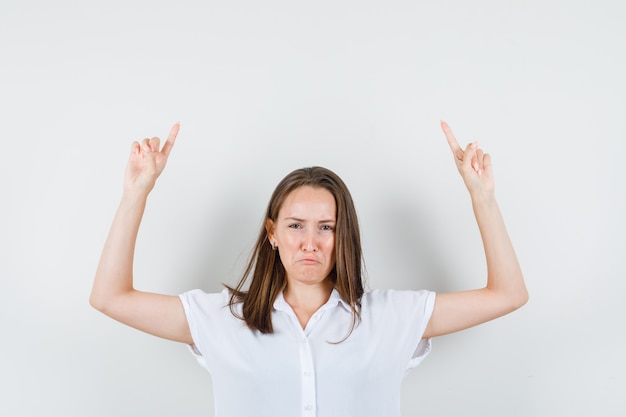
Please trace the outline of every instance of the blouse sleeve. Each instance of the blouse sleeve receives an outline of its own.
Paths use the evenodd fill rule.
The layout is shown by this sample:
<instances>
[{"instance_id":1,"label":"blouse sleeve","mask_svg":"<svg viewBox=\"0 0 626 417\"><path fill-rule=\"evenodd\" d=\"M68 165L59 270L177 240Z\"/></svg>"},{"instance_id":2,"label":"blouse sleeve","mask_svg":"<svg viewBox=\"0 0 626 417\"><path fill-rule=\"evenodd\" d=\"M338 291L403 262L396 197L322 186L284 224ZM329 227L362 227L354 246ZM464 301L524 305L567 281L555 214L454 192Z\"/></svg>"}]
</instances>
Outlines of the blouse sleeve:
<instances>
[{"instance_id":1,"label":"blouse sleeve","mask_svg":"<svg viewBox=\"0 0 626 417\"><path fill-rule=\"evenodd\" d=\"M385 353L385 356L392 357L392 361L399 371L407 372L418 365L431 352L431 339L422 339L434 307L435 293L424 290L417 291L403 290L375 290L366 294L363 299L362 308L363 325L367 328L366 332L375 336L377 349Z\"/></svg>"},{"instance_id":2,"label":"blouse sleeve","mask_svg":"<svg viewBox=\"0 0 626 417\"><path fill-rule=\"evenodd\" d=\"M432 348L432 339L430 338L426 339L422 338L434 309L434 304L436 296L434 292L426 291L417 292L420 296L421 301L419 309L420 309L418 327L419 340L412 357L407 365L407 372L420 364L430 352Z\"/></svg>"},{"instance_id":3,"label":"blouse sleeve","mask_svg":"<svg viewBox=\"0 0 626 417\"><path fill-rule=\"evenodd\" d=\"M207 337L217 333L218 329L214 328L216 322L219 322L219 316L224 314L224 308L228 309L229 294L227 288L219 293L206 293L198 288L179 295L181 301L185 312L193 342L194 343L188 346L190 351L203 368L209 369L209 365L204 355L210 350L207 344Z\"/></svg>"}]
</instances>

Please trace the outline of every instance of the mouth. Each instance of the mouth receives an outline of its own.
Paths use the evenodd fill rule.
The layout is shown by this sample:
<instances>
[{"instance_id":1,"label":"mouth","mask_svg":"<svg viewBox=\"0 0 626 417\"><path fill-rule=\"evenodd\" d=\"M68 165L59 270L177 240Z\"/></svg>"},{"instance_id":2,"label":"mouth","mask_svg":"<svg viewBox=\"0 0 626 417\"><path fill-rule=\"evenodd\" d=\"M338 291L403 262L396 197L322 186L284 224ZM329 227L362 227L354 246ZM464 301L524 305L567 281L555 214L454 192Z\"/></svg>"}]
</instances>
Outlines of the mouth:
<instances>
[{"instance_id":1,"label":"mouth","mask_svg":"<svg viewBox=\"0 0 626 417\"><path fill-rule=\"evenodd\" d=\"M307 265L319 264L319 262L317 259L311 258L304 258L297 261L300 263Z\"/></svg>"}]
</instances>

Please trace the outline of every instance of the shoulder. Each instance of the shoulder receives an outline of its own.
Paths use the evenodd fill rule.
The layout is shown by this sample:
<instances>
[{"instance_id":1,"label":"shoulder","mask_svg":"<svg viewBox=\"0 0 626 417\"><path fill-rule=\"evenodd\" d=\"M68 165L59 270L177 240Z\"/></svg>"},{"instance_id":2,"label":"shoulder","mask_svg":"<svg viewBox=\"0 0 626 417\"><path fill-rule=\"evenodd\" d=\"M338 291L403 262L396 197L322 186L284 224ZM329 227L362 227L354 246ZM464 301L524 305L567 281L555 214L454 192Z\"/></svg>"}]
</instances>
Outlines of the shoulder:
<instances>
[{"instance_id":1,"label":"shoulder","mask_svg":"<svg viewBox=\"0 0 626 417\"><path fill-rule=\"evenodd\" d=\"M363 295L362 304L386 304L405 303L425 302L435 297L435 293L427 290L404 290L386 289L384 290L376 289L367 292Z\"/></svg>"},{"instance_id":2,"label":"shoulder","mask_svg":"<svg viewBox=\"0 0 626 417\"><path fill-rule=\"evenodd\" d=\"M230 291L226 288L218 293L208 293L198 289L188 291L179 295L179 297L186 311L208 312L225 308L228 309L230 298Z\"/></svg>"},{"instance_id":3,"label":"shoulder","mask_svg":"<svg viewBox=\"0 0 626 417\"><path fill-rule=\"evenodd\" d=\"M390 289L386 290L374 290L366 292L363 296L361 304L363 314L372 314L384 312L388 314L397 315L417 314L430 316L434 307L435 293L427 290L397 290Z\"/></svg>"}]
</instances>

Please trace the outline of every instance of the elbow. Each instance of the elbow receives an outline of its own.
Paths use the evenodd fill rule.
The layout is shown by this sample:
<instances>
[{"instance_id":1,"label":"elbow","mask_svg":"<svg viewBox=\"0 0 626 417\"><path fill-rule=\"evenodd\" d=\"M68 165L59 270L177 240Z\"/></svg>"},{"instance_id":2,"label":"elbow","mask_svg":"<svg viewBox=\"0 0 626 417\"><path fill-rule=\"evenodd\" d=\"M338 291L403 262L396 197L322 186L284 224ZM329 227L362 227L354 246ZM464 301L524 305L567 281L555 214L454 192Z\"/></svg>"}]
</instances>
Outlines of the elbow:
<instances>
[{"instance_id":1,"label":"elbow","mask_svg":"<svg viewBox=\"0 0 626 417\"><path fill-rule=\"evenodd\" d=\"M89 298L89 303L92 307L101 312L105 311L105 304L101 297L99 297L93 290Z\"/></svg>"},{"instance_id":2,"label":"elbow","mask_svg":"<svg viewBox=\"0 0 626 417\"><path fill-rule=\"evenodd\" d=\"M499 316L508 314L524 306L529 301L529 295L524 285L522 288L518 288L516 289L510 288L506 290L498 291L494 291L494 296L498 299L497 304L498 304Z\"/></svg>"},{"instance_id":3,"label":"elbow","mask_svg":"<svg viewBox=\"0 0 626 417\"><path fill-rule=\"evenodd\" d=\"M89 299L89 304L95 309L101 313L109 317L115 317L116 313L116 307L113 302L113 300L105 297L99 296L92 294Z\"/></svg>"},{"instance_id":4,"label":"elbow","mask_svg":"<svg viewBox=\"0 0 626 417\"><path fill-rule=\"evenodd\" d=\"M110 293L99 291L95 288L93 288L89 298L89 304L94 308L102 313L107 314L108 310L110 310L112 303L114 299Z\"/></svg>"},{"instance_id":5,"label":"elbow","mask_svg":"<svg viewBox=\"0 0 626 417\"><path fill-rule=\"evenodd\" d=\"M511 297L511 311L514 311L524 306L529 300L529 294L527 290L525 287L518 291Z\"/></svg>"},{"instance_id":6,"label":"elbow","mask_svg":"<svg viewBox=\"0 0 626 417\"><path fill-rule=\"evenodd\" d=\"M529 294L527 290L525 288L523 299L519 307L521 307L526 304L529 300Z\"/></svg>"},{"instance_id":7,"label":"elbow","mask_svg":"<svg viewBox=\"0 0 626 417\"><path fill-rule=\"evenodd\" d=\"M109 315L110 310L115 309L121 298L132 291L132 287L127 287L119 285L114 285L110 284L108 279L105 279L97 274L94 281L89 298L89 304L97 310L107 315Z\"/></svg>"},{"instance_id":8,"label":"elbow","mask_svg":"<svg viewBox=\"0 0 626 417\"><path fill-rule=\"evenodd\" d=\"M124 304L128 301L128 296L134 291L118 292L104 291L93 288L89 298L89 304L98 311L110 317L116 318Z\"/></svg>"},{"instance_id":9,"label":"elbow","mask_svg":"<svg viewBox=\"0 0 626 417\"><path fill-rule=\"evenodd\" d=\"M521 274L510 280L502 286L488 287L496 293L497 293L500 300L502 311L507 314L516 310L524 306L529 300L529 294L522 275Z\"/></svg>"}]
</instances>

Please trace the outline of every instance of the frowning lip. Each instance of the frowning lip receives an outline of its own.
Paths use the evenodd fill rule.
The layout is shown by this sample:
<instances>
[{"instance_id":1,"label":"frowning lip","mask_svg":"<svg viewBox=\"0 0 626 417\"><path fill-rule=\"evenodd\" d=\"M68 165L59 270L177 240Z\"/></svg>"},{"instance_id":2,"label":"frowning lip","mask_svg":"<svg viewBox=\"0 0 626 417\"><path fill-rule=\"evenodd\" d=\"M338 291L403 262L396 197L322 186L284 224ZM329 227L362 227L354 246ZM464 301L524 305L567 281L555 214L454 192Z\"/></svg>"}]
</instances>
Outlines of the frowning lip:
<instances>
[{"instance_id":1,"label":"frowning lip","mask_svg":"<svg viewBox=\"0 0 626 417\"><path fill-rule=\"evenodd\" d=\"M306 257L308 258L303 258L297 259L298 264L299 263L302 263L307 265L318 264L320 263L320 261L314 258L310 258Z\"/></svg>"}]
</instances>

